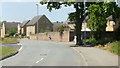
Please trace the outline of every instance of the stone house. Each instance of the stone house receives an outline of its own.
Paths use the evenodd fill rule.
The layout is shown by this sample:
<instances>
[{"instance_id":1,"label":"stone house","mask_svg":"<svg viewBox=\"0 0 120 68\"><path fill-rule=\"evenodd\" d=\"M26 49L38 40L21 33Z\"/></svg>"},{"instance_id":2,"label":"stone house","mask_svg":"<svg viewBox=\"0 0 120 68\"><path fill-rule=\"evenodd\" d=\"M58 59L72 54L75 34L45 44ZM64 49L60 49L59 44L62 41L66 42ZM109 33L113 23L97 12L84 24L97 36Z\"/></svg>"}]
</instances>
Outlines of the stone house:
<instances>
[{"instance_id":1,"label":"stone house","mask_svg":"<svg viewBox=\"0 0 120 68\"><path fill-rule=\"evenodd\" d=\"M64 25L65 25L69 26L70 30L74 30L73 31L75 30L75 26L74 22L69 20L68 18L63 24ZM85 19L82 23L82 27L81 31L86 31L84 30L89 31L91 30L87 27L87 23L84 21L87 21L89 18L87 15Z\"/></svg>"},{"instance_id":2,"label":"stone house","mask_svg":"<svg viewBox=\"0 0 120 68\"><path fill-rule=\"evenodd\" d=\"M20 22L6 22L2 24L1 33L1 37L4 38L7 33L8 30L12 28L14 28L18 29L18 24L20 24ZM17 31L16 32L17 34Z\"/></svg>"},{"instance_id":3,"label":"stone house","mask_svg":"<svg viewBox=\"0 0 120 68\"><path fill-rule=\"evenodd\" d=\"M107 24L106 31L115 31L116 29L117 28L118 28L120 21L120 19L116 19L116 24L113 20L113 16L112 15L108 17L107 20Z\"/></svg>"},{"instance_id":4,"label":"stone house","mask_svg":"<svg viewBox=\"0 0 120 68\"><path fill-rule=\"evenodd\" d=\"M49 19L44 15L40 15L38 16L33 17L35 18L31 18L33 19L28 22L30 23L27 23L27 27L26 30L27 28L26 35L27 36L29 36L31 34L41 33L47 31L47 30L52 31L53 31L53 25Z\"/></svg>"},{"instance_id":5,"label":"stone house","mask_svg":"<svg viewBox=\"0 0 120 68\"><path fill-rule=\"evenodd\" d=\"M27 26L27 25L30 21L31 20L27 20L23 21L20 25L20 30L19 30L21 34L22 34L26 35L27 29L26 30Z\"/></svg>"}]
</instances>

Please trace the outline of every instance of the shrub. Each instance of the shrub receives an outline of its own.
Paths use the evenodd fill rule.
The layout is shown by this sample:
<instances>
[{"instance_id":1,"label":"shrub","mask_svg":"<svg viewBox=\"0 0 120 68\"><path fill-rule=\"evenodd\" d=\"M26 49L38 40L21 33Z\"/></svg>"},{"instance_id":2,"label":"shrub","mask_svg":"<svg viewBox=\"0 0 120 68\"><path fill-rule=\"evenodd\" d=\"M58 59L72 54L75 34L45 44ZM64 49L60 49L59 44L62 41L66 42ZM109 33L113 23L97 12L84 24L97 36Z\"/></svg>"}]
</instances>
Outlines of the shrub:
<instances>
[{"instance_id":1,"label":"shrub","mask_svg":"<svg viewBox=\"0 0 120 68\"><path fill-rule=\"evenodd\" d=\"M115 30L114 35L114 39L116 40L120 40L120 34L119 36L120 32L120 26Z\"/></svg>"},{"instance_id":2,"label":"shrub","mask_svg":"<svg viewBox=\"0 0 120 68\"><path fill-rule=\"evenodd\" d=\"M101 39L97 41L97 44L100 44L104 46L104 44L108 43L113 41L113 39L105 38L103 39Z\"/></svg>"},{"instance_id":3,"label":"shrub","mask_svg":"<svg viewBox=\"0 0 120 68\"><path fill-rule=\"evenodd\" d=\"M24 33L20 35L23 36L21 37L25 36L25 33Z\"/></svg>"},{"instance_id":4,"label":"shrub","mask_svg":"<svg viewBox=\"0 0 120 68\"><path fill-rule=\"evenodd\" d=\"M48 32L53 32L50 30L46 30L43 32L47 33Z\"/></svg>"},{"instance_id":5,"label":"shrub","mask_svg":"<svg viewBox=\"0 0 120 68\"><path fill-rule=\"evenodd\" d=\"M17 29L18 28L14 27L9 29L8 29L6 33L7 35L8 33L8 37L11 36L12 36L16 33Z\"/></svg>"},{"instance_id":6,"label":"shrub","mask_svg":"<svg viewBox=\"0 0 120 68\"><path fill-rule=\"evenodd\" d=\"M107 49L112 52L117 54L120 55L120 41L117 41L113 42L109 44Z\"/></svg>"},{"instance_id":7,"label":"shrub","mask_svg":"<svg viewBox=\"0 0 120 68\"><path fill-rule=\"evenodd\" d=\"M96 45L97 41L93 38L89 38L91 39L87 39L82 42L85 43L88 45Z\"/></svg>"}]
</instances>

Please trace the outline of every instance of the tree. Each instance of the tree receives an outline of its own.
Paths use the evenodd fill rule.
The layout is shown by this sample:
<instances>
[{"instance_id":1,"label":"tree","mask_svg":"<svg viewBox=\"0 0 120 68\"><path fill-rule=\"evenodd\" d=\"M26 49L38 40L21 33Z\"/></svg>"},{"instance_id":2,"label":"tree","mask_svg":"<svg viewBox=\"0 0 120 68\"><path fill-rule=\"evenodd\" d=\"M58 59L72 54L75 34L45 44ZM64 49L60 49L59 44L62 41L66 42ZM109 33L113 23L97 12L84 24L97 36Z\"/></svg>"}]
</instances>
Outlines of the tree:
<instances>
[{"instance_id":1,"label":"tree","mask_svg":"<svg viewBox=\"0 0 120 68\"><path fill-rule=\"evenodd\" d=\"M115 2L101 2L90 6L88 10L89 12L90 19L88 25L88 27L93 31L97 31L93 33L94 38L98 39L99 38L100 40L101 36L105 30L107 21L106 18L111 15L113 16L113 19L116 23L116 20L114 20L120 16L120 12Z\"/></svg>"},{"instance_id":2,"label":"tree","mask_svg":"<svg viewBox=\"0 0 120 68\"><path fill-rule=\"evenodd\" d=\"M10 36L12 36L16 33L17 29L18 28L14 27L9 29L8 29L6 33L7 34Z\"/></svg>"},{"instance_id":3,"label":"tree","mask_svg":"<svg viewBox=\"0 0 120 68\"><path fill-rule=\"evenodd\" d=\"M92 33L92 38L99 39L101 38L101 32L105 31L107 21L106 18L103 7L100 6L102 5L91 5L89 8L90 16L89 14L90 18L90 19L87 25L89 25L87 26L91 29ZM94 31L95 31L95 32L94 33Z\"/></svg>"},{"instance_id":4,"label":"tree","mask_svg":"<svg viewBox=\"0 0 120 68\"><path fill-rule=\"evenodd\" d=\"M40 4L43 4L41 5L46 4L47 4L47 10L48 8L50 12L53 8L56 9L60 9L64 4L65 7L73 5L76 11L74 12L75 16L74 19L75 17L74 21L76 26L75 25L75 30L77 38L76 46L77 45L82 45L81 34L82 23L84 19L84 11L85 13L84 7L84 3L82 2L74 2L76 1L71 2L67 1L69 2L61 2L63 1L59 2L53 2L41 1ZM89 3L87 2L86 6L89 6L90 4L94 4L90 2ZM70 16L71 16L71 15L70 14Z\"/></svg>"},{"instance_id":5,"label":"tree","mask_svg":"<svg viewBox=\"0 0 120 68\"><path fill-rule=\"evenodd\" d=\"M57 30L58 32L63 33L65 31L69 30L69 26L65 25L62 25L58 27Z\"/></svg>"},{"instance_id":6,"label":"tree","mask_svg":"<svg viewBox=\"0 0 120 68\"><path fill-rule=\"evenodd\" d=\"M0 28L1 28L3 23L4 23L8 21L3 21L1 22L0 20Z\"/></svg>"},{"instance_id":7,"label":"tree","mask_svg":"<svg viewBox=\"0 0 120 68\"><path fill-rule=\"evenodd\" d=\"M61 38L62 40L63 32L69 30L69 26L65 25L62 25L58 27L57 29L58 33L59 31L60 33Z\"/></svg>"}]
</instances>

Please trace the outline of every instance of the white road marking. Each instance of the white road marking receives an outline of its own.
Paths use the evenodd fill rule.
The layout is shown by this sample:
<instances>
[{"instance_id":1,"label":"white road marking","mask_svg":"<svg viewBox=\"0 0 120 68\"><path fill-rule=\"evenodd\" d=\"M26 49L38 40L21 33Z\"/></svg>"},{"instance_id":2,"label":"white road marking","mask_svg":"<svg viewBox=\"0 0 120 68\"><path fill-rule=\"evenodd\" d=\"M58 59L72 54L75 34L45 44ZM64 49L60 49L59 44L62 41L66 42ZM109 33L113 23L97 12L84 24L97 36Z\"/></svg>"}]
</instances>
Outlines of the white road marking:
<instances>
[{"instance_id":1,"label":"white road marking","mask_svg":"<svg viewBox=\"0 0 120 68\"><path fill-rule=\"evenodd\" d=\"M45 58L42 58L35 63L38 63L44 59Z\"/></svg>"},{"instance_id":2,"label":"white road marking","mask_svg":"<svg viewBox=\"0 0 120 68\"><path fill-rule=\"evenodd\" d=\"M23 45L20 43L16 44L19 45Z\"/></svg>"},{"instance_id":3,"label":"white road marking","mask_svg":"<svg viewBox=\"0 0 120 68\"><path fill-rule=\"evenodd\" d=\"M82 54L83 53L81 53L77 50L74 48L73 49L80 54L83 59L85 63L85 66L88 66L88 64L85 58Z\"/></svg>"},{"instance_id":4,"label":"white road marking","mask_svg":"<svg viewBox=\"0 0 120 68\"><path fill-rule=\"evenodd\" d=\"M17 51L21 51L23 47L22 47Z\"/></svg>"},{"instance_id":5,"label":"white road marking","mask_svg":"<svg viewBox=\"0 0 120 68\"><path fill-rule=\"evenodd\" d=\"M18 43L20 44L16 44L20 46L21 44L21 48L17 51L21 51L22 49L23 48L21 43Z\"/></svg>"},{"instance_id":6,"label":"white road marking","mask_svg":"<svg viewBox=\"0 0 120 68\"><path fill-rule=\"evenodd\" d=\"M21 43L20 45L22 45Z\"/></svg>"}]
</instances>

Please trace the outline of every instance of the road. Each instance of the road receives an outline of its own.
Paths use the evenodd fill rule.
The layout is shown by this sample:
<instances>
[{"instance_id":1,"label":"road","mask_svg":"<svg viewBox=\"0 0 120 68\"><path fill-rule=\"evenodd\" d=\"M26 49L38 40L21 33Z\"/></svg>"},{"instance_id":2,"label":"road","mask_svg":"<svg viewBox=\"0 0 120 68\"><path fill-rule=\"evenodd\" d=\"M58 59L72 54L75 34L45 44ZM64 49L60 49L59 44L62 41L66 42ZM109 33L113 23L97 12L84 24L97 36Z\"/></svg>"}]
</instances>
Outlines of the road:
<instances>
[{"instance_id":1,"label":"road","mask_svg":"<svg viewBox=\"0 0 120 68\"><path fill-rule=\"evenodd\" d=\"M2 66L82 66L83 63L80 55L75 52L77 51L75 51L67 45L69 44L65 42L46 41L34 40L21 40L22 47L19 53L14 56L11 57L4 60L2 60Z\"/></svg>"}]
</instances>

